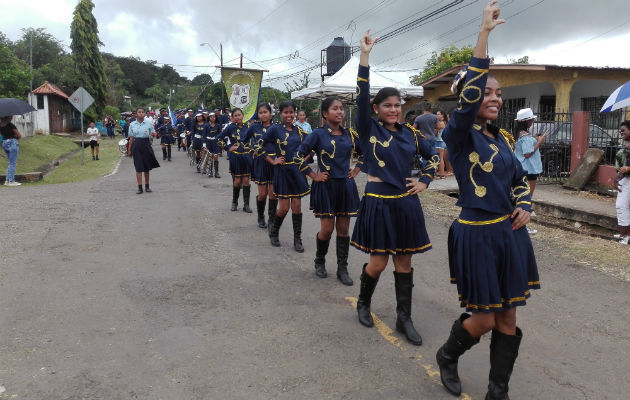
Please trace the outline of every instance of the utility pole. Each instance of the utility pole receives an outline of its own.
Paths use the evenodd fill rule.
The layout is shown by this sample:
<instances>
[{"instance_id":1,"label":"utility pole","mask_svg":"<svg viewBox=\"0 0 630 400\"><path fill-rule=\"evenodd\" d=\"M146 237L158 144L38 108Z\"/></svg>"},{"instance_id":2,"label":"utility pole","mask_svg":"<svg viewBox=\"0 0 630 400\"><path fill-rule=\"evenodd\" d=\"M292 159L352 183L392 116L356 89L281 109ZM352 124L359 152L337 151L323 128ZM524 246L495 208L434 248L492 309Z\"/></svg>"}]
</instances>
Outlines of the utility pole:
<instances>
[{"instance_id":1,"label":"utility pole","mask_svg":"<svg viewBox=\"0 0 630 400\"><path fill-rule=\"evenodd\" d=\"M240 68L243 68L243 55L241 52L240 57Z\"/></svg>"},{"instance_id":2,"label":"utility pole","mask_svg":"<svg viewBox=\"0 0 630 400\"><path fill-rule=\"evenodd\" d=\"M33 89L33 41L32 43L33 36L33 32L31 27L30 42L30 90L32 93Z\"/></svg>"},{"instance_id":3,"label":"utility pole","mask_svg":"<svg viewBox=\"0 0 630 400\"><path fill-rule=\"evenodd\" d=\"M220 65L223 66L223 54L222 43L220 43Z\"/></svg>"}]
</instances>

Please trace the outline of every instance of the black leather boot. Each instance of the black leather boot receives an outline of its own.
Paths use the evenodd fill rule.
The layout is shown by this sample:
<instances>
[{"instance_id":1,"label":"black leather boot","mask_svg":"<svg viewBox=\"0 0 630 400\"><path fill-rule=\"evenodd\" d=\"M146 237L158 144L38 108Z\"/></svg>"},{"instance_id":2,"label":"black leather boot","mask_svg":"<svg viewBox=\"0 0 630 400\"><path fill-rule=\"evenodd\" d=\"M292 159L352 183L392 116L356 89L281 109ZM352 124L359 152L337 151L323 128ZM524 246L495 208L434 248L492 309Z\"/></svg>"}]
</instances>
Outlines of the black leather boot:
<instances>
[{"instance_id":1,"label":"black leather boot","mask_svg":"<svg viewBox=\"0 0 630 400\"><path fill-rule=\"evenodd\" d=\"M357 309L359 322L366 327L373 327L374 324L370 309L372 296L378 282L378 278L374 278L368 275L365 270L367 263L363 267L363 271L360 279L361 281L359 297L357 303Z\"/></svg>"},{"instance_id":2,"label":"black leather boot","mask_svg":"<svg viewBox=\"0 0 630 400\"><path fill-rule=\"evenodd\" d=\"M325 258L329 248L330 239L324 240L319 239L318 234L316 236L316 256L314 260L314 264L316 276L320 278L326 278L327 274L325 266Z\"/></svg>"},{"instance_id":3,"label":"black leather boot","mask_svg":"<svg viewBox=\"0 0 630 400\"><path fill-rule=\"evenodd\" d=\"M136 194L142 194L143 192L143 188L141 184L139 185L138 186L138 192L137 190Z\"/></svg>"},{"instance_id":4,"label":"black leather boot","mask_svg":"<svg viewBox=\"0 0 630 400\"><path fill-rule=\"evenodd\" d=\"M165 147L163 147L162 150L163 156L163 160L166 160L167 158L167 151Z\"/></svg>"},{"instance_id":5,"label":"black leather boot","mask_svg":"<svg viewBox=\"0 0 630 400\"><path fill-rule=\"evenodd\" d=\"M171 161L171 150L172 146L168 145L170 146L167 146L167 160L170 161Z\"/></svg>"},{"instance_id":6,"label":"black leather boot","mask_svg":"<svg viewBox=\"0 0 630 400\"><path fill-rule=\"evenodd\" d=\"M219 171L219 161L217 160L215 161L214 162L214 177L216 178L220 178Z\"/></svg>"},{"instance_id":7,"label":"black leather boot","mask_svg":"<svg viewBox=\"0 0 630 400\"><path fill-rule=\"evenodd\" d=\"M301 236L302 226L302 214L296 214L292 213L292 217L294 236L294 247L295 251L300 253L304 252L304 248L302 242Z\"/></svg>"},{"instance_id":8,"label":"black leather boot","mask_svg":"<svg viewBox=\"0 0 630 400\"><path fill-rule=\"evenodd\" d=\"M145 191L146 193L150 193L153 191L150 189L150 185L149 184L145 184Z\"/></svg>"},{"instance_id":9,"label":"black leather boot","mask_svg":"<svg viewBox=\"0 0 630 400\"><path fill-rule=\"evenodd\" d=\"M268 207L268 224L267 224L269 232L271 232L271 229L273 225L276 214L277 209L278 201L277 199L271 199L270 197Z\"/></svg>"},{"instance_id":10,"label":"black leather boot","mask_svg":"<svg viewBox=\"0 0 630 400\"><path fill-rule=\"evenodd\" d=\"M266 197L262 199L264 200L259 200L257 199L258 225L261 228L267 228L267 224L265 222L265 215L264 215L266 203Z\"/></svg>"},{"instance_id":11,"label":"black leather boot","mask_svg":"<svg viewBox=\"0 0 630 400\"><path fill-rule=\"evenodd\" d=\"M413 286L413 267L410 273L402 273L394 272L395 284L395 288L397 304L396 310L397 312L396 329L400 332L404 334L409 342L418 346L422 344L422 339L420 335L416 330L411 319L411 307Z\"/></svg>"},{"instance_id":12,"label":"black leather boot","mask_svg":"<svg viewBox=\"0 0 630 400\"><path fill-rule=\"evenodd\" d=\"M240 186L234 187L233 188L233 200L232 202L231 211L237 211L238 204L238 200L240 193Z\"/></svg>"},{"instance_id":13,"label":"black leather boot","mask_svg":"<svg viewBox=\"0 0 630 400\"><path fill-rule=\"evenodd\" d=\"M249 205L250 198L250 194L251 186L249 185L247 186L243 186L243 201L244 199L243 211L248 213L252 213L252 211Z\"/></svg>"},{"instance_id":14,"label":"black leather boot","mask_svg":"<svg viewBox=\"0 0 630 400\"><path fill-rule=\"evenodd\" d=\"M440 370L441 380L446 390L452 394L458 396L461 394L461 383L457 369L459 357L473 346L479 342L479 338L473 338L463 326L463 321L471 316L468 314L462 314L459 319L454 322L449 337L446 342L438 351L436 355L436 359Z\"/></svg>"},{"instance_id":15,"label":"black leather boot","mask_svg":"<svg viewBox=\"0 0 630 400\"><path fill-rule=\"evenodd\" d=\"M336 241L337 268L337 279L343 284L347 286L353 286L353 281L350 277L347 270L348 262L347 264L349 249L350 237L346 236L337 236Z\"/></svg>"},{"instance_id":16,"label":"black leather boot","mask_svg":"<svg viewBox=\"0 0 630 400\"><path fill-rule=\"evenodd\" d=\"M518 351L522 337L522 331L517 326L516 331L516 335L508 335L500 332L496 329L492 331L492 335L490 347L490 362L491 366L489 376L488 391L484 400L509 400L508 391L508 385L513 369L514 364L518 355Z\"/></svg>"},{"instance_id":17,"label":"black leather boot","mask_svg":"<svg viewBox=\"0 0 630 400\"><path fill-rule=\"evenodd\" d=\"M279 217L281 216L276 215L275 217L269 233L270 241L272 246L276 247L280 247L279 235L279 231L282 224L284 220L285 216Z\"/></svg>"}]
</instances>

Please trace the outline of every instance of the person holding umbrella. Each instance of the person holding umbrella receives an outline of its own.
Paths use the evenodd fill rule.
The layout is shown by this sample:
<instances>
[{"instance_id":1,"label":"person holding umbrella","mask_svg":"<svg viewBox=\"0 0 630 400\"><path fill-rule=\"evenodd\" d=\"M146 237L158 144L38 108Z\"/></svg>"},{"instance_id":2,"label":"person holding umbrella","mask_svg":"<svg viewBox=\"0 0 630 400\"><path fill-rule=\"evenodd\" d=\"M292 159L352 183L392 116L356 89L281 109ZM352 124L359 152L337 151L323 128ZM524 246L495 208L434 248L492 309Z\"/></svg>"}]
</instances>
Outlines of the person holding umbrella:
<instances>
[{"instance_id":1,"label":"person holding umbrella","mask_svg":"<svg viewBox=\"0 0 630 400\"><path fill-rule=\"evenodd\" d=\"M15 181L15 172L19 149L19 139L21 139L21 135L14 124L11 122L13 117L11 116L6 116L1 119L0 124L0 133L3 139L2 147L6 154L9 161L9 164L7 170L6 179L4 185L7 186L19 186L22 184Z\"/></svg>"}]
</instances>

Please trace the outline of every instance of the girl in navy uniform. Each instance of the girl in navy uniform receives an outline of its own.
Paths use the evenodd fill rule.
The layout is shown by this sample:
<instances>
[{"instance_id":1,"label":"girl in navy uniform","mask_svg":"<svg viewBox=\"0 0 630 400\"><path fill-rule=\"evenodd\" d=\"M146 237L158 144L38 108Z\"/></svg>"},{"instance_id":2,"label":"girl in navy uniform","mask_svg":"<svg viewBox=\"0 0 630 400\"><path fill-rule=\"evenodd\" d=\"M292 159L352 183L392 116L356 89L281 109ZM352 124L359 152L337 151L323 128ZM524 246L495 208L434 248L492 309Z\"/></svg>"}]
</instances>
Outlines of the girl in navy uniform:
<instances>
[{"instance_id":1,"label":"girl in navy uniform","mask_svg":"<svg viewBox=\"0 0 630 400\"><path fill-rule=\"evenodd\" d=\"M273 173L273 167L271 163L267 161L267 157L274 158L275 154L274 145L268 142L265 146L259 145L255 146L252 171L252 179L258 186L257 204L258 220L258 226L261 228L268 228L268 224L265 223L265 217L264 213L267 197L269 197L269 205L268 209L269 221L269 225L271 225L276 212L278 201L273 194L273 187L272 183ZM259 143L263 135L272 125L272 111L271 106L267 103L263 103L258 106L257 113L260 121L251 125L250 128L254 133L254 143Z\"/></svg>"},{"instance_id":2,"label":"girl in navy uniform","mask_svg":"<svg viewBox=\"0 0 630 400\"><path fill-rule=\"evenodd\" d=\"M218 171L219 163L218 159L220 152L221 154L221 149L218 142L221 131L221 127L220 123L218 123L216 114L214 112L209 114L208 119L208 124L205 138L204 143L207 151L213 154L214 172L214 178L221 178Z\"/></svg>"},{"instance_id":3,"label":"girl in navy uniform","mask_svg":"<svg viewBox=\"0 0 630 400\"><path fill-rule=\"evenodd\" d=\"M202 113L198 112L195 116L196 120L191 133L192 139L192 148L195 154L195 158L197 167L197 173L201 172L200 168L201 152L208 130L208 126Z\"/></svg>"},{"instance_id":4,"label":"girl in navy uniform","mask_svg":"<svg viewBox=\"0 0 630 400\"><path fill-rule=\"evenodd\" d=\"M178 152L183 146L185 149L185 142L181 135L186 133L186 119L184 114L180 113L177 118L176 123L177 136Z\"/></svg>"},{"instance_id":5,"label":"girl in navy uniform","mask_svg":"<svg viewBox=\"0 0 630 400\"><path fill-rule=\"evenodd\" d=\"M166 116L161 117L162 121L161 125L158 125L158 132L160 136L162 150L163 156L163 160L171 161L171 147L174 142L174 138L172 134L173 130L173 127L170 120L170 117Z\"/></svg>"},{"instance_id":6,"label":"girl in navy uniform","mask_svg":"<svg viewBox=\"0 0 630 400\"><path fill-rule=\"evenodd\" d=\"M279 200L278 209L269 233L271 245L276 247L280 246L279 237L279 231L290 206L292 213L294 236L294 249L298 252L304 252L301 236L302 223L301 198L307 195L310 191L306 178L299 170L303 160L295 157L297 148L307 136L306 132L293 125L295 118L295 106L290 100L280 103L279 108L282 121L281 125L274 125L263 134L263 144L270 143L275 145L275 159L268 155L267 160L274 165L273 184L273 192ZM302 167L304 170L309 167Z\"/></svg>"},{"instance_id":7,"label":"girl in navy uniform","mask_svg":"<svg viewBox=\"0 0 630 400\"><path fill-rule=\"evenodd\" d=\"M334 96L326 98L322 103L321 114L326 122L323 127L315 129L303 142L298 148L298 155L302 158L314 151L317 156L319 170L317 174L308 167L303 171L314 180L311 186L310 207L321 223L320 231L316 236L316 257L314 261L317 276L324 279L327 275L325 264L325 260L333 230L337 229L336 247L337 263L337 278L345 285L352 286L353 282L348 273L347 263L350 239L349 234L350 217L356 216L359 208L359 197L354 178L360 171L359 165L350 170L350 164L354 150L358 148L357 132L347 130L342 126L344 118L344 108L340 99Z\"/></svg>"},{"instance_id":8,"label":"girl in navy uniform","mask_svg":"<svg viewBox=\"0 0 630 400\"><path fill-rule=\"evenodd\" d=\"M500 11L496 0L488 3L484 10L481 28L476 46L464 77L460 72L453 87L458 94L458 104L443 134L459 186L460 196L457 203L462 209L459 217L452 225L449 232L448 247L451 282L457 285L460 305L473 315L463 313L454 323L446 343L439 349L436 357L444 387L455 396L461 394L461 383L457 371L458 357L475 344L483 334L491 330L489 385L486 400L508 399L508 382L518 353L522 332L516 325L516 306L524 306L531 290L540 288L537 267L531 242L525 226L530 220L531 203L526 173L513 153L513 140L509 133L487 123L497 119L502 104L500 84L495 78L488 75L489 61L486 55L488 36L493 29L505 21L498 18Z\"/></svg>"},{"instance_id":9,"label":"girl in navy uniform","mask_svg":"<svg viewBox=\"0 0 630 400\"><path fill-rule=\"evenodd\" d=\"M243 200L244 202L243 211L250 213L253 211L249 208L250 191L251 159L250 153L251 149L250 142L253 136L253 131L248 128L243 122L243 111L239 108L232 109L233 123L223 130L221 137L225 144L224 149L229 151L229 158L230 172L233 177L233 198L231 211L236 211L238 206L238 202L241 186L243 187Z\"/></svg>"},{"instance_id":10,"label":"girl in navy uniform","mask_svg":"<svg viewBox=\"0 0 630 400\"><path fill-rule=\"evenodd\" d=\"M407 341L419 346L423 341L412 323L411 310L413 281L412 254L424 252L432 248L426 229L421 205L417 194L425 190L433 178L439 162L439 157L431 144L425 140L421 133L409 125L398 124L401 114L401 96L396 88L383 88L378 92L370 107L369 54L376 40L371 38L368 31L361 41L361 53L357 82L357 129L365 163L363 169L369 176L353 232L351 244L358 249L371 255L369 262L363 266L360 291L357 307L359 322L365 326L372 327L373 321L370 310L371 299L380 275L387 265L389 256L393 257L397 307L396 329L406 335ZM418 181L410 178L413 161L417 154L421 155L427 162ZM371 119L372 110L378 115L378 121Z\"/></svg>"}]
</instances>

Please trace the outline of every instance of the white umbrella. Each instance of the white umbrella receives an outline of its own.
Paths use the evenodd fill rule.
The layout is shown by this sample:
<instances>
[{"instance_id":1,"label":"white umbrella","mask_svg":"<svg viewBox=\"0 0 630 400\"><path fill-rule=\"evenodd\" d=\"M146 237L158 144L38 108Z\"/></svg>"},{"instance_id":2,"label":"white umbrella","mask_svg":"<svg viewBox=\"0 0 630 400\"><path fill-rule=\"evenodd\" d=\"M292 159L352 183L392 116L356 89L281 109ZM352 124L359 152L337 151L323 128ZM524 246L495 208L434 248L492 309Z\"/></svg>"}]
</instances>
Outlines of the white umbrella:
<instances>
[{"instance_id":1,"label":"white umbrella","mask_svg":"<svg viewBox=\"0 0 630 400\"><path fill-rule=\"evenodd\" d=\"M615 90L609 97L603 106L600 112L610 112L622 108L630 106L630 80Z\"/></svg>"}]
</instances>

